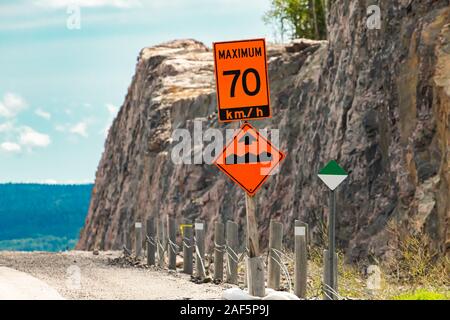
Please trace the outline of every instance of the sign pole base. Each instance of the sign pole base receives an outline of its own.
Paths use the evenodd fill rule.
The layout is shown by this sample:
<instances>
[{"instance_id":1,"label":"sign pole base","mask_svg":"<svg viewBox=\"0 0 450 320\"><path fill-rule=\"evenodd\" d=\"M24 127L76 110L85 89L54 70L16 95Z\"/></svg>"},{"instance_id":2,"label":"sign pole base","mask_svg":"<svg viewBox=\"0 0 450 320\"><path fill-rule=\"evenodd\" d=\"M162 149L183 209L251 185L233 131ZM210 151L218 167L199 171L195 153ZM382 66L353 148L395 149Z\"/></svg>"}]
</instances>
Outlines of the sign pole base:
<instances>
[{"instance_id":1,"label":"sign pole base","mask_svg":"<svg viewBox=\"0 0 450 320\"><path fill-rule=\"evenodd\" d=\"M255 198L246 194L246 206L247 228L247 244L248 248L247 269L247 273L249 294L253 296L263 297L265 294L265 289L264 264L259 251L259 239L257 227Z\"/></svg>"},{"instance_id":2,"label":"sign pole base","mask_svg":"<svg viewBox=\"0 0 450 320\"><path fill-rule=\"evenodd\" d=\"M250 295L260 297L265 297L265 281L264 264L263 257L252 257L254 258L247 257L247 261L246 268L247 266L248 286L248 290Z\"/></svg>"}]
</instances>

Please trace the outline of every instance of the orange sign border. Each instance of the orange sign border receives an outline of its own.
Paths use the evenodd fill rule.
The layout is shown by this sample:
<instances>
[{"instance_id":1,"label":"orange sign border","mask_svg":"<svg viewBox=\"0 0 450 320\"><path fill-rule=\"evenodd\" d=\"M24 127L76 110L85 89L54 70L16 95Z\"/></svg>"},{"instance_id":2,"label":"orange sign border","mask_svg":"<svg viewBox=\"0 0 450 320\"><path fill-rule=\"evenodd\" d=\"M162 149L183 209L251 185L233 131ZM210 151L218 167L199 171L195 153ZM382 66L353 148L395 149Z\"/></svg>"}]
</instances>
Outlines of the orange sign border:
<instances>
[{"instance_id":1,"label":"orange sign border","mask_svg":"<svg viewBox=\"0 0 450 320\"><path fill-rule=\"evenodd\" d=\"M272 110L270 100L270 93L268 71L267 50L265 38L255 38L257 39L252 39L229 41L213 42L214 67L215 80L216 84L216 96L218 112L218 121L223 123L227 123L235 121L260 120L270 118L272 118ZM217 70L216 55L216 45L219 44L233 43L244 42L251 42L254 41L263 41L264 45L265 72L266 86L267 103L269 111L268 116L262 117L257 117L247 118L228 120L220 120L220 114L221 106L220 108L219 87ZM247 107L246 105L242 107Z\"/></svg>"},{"instance_id":2,"label":"orange sign border","mask_svg":"<svg viewBox=\"0 0 450 320\"><path fill-rule=\"evenodd\" d=\"M286 155L281 151L277 148L273 146L269 140L261 134L252 126L248 122L244 122L239 131L235 133L229 143L226 144L222 151L215 159L213 163L223 172L237 184L243 189L244 189L249 196L254 196L261 187L269 177L271 172L285 159ZM226 171L224 167L217 163L218 160L223 154L226 150L234 141L235 137L247 126L255 131L258 137L266 141L269 146L275 150L281 155L278 162L259 183L251 193L247 188L246 188L237 180L230 174Z\"/></svg>"}]
</instances>

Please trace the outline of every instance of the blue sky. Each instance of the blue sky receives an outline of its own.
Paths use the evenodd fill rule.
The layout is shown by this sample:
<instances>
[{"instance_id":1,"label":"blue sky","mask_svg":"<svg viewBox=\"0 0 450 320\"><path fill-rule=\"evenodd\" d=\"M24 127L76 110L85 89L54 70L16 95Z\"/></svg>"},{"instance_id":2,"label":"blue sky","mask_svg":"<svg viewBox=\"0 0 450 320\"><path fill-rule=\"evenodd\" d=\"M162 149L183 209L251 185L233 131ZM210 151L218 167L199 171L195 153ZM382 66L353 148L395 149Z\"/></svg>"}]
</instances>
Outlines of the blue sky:
<instances>
[{"instance_id":1,"label":"blue sky","mask_svg":"<svg viewBox=\"0 0 450 320\"><path fill-rule=\"evenodd\" d=\"M269 0L49 0L9 1L1 0L0 5L0 182L84 183L94 181L95 173L104 145L107 130L124 99L133 74L137 56L141 48L177 38L195 38L210 46L213 41L229 40L262 37L271 38L272 30L262 22L262 16L269 7ZM71 9L80 8L80 29L69 29L66 23L76 16Z\"/></svg>"}]
</instances>

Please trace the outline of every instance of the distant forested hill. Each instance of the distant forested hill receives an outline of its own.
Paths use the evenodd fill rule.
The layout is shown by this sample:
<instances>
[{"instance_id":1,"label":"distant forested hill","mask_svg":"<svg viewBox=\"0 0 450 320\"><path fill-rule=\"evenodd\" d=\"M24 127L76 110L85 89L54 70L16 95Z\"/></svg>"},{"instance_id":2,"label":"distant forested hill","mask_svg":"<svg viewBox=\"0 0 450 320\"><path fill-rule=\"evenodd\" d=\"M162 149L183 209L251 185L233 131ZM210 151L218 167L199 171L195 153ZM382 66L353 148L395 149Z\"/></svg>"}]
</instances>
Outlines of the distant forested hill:
<instances>
[{"instance_id":1,"label":"distant forested hill","mask_svg":"<svg viewBox=\"0 0 450 320\"><path fill-rule=\"evenodd\" d=\"M93 185L55 185L33 184L12 184L0 184L0 250L22 250L29 251L34 250L57 251L74 247L87 214Z\"/></svg>"}]
</instances>

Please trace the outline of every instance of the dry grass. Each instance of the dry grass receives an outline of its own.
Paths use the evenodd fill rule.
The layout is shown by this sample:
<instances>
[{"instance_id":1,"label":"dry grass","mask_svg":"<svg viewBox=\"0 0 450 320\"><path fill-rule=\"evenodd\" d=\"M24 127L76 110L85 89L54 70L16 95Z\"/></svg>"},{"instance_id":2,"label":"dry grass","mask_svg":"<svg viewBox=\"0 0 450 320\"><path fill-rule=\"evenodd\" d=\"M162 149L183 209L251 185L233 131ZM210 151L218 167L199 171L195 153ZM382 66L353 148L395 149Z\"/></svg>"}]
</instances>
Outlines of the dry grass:
<instances>
[{"instance_id":1,"label":"dry grass","mask_svg":"<svg viewBox=\"0 0 450 320\"><path fill-rule=\"evenodd\" d=\"M450 299L449 274L449 258L435 255L429 252L421 238L412 236L404 238L399 244L398 258L392 261L381 263L377 266L371 267L379 270L379 277L368 274L368 269L362 265L351 265L344 263L344 257L342 253L338 253L338 291L340 296L345 299L369 299L374 300L397 299ZM309 249L307 299L322 299L323 259L323 248L314 247ZM283 261L289 272L292 282L294 274L293 252L285 254ZM282 274L282 290L289 290L287 277Z\"/></svg>"},{"instance_id":2,"label":"dry grass","mask_svg":"<svg viewBox=\"0 0 450 320\"><path fill-rule=\"evenodd\" d=\"M397 238L392 251L397 255L389 261L383 261L376 265L371 266L367 263L353 264L345 263L343 252L338 252L338 293L344 299L369 299L374 300L397 299L436 299L441 298L450 300L450 261L448 257L436 254L430 250L426 244L430 243L424 234L419 234L406 236L392 229ZM323 247L310 245L308 249L308 268L307 299L322 299L323 295L322 285L323 271ZM290 250L283 248L282 262L289 274L289 279L282 270L281 274L281 290L293 290L294 282L294 254ZM244 287L245 268L243 261L239 265L239 287ZM322 228L322 243L326 243L327 238L325 224ZM266 265L268 260L266 253Z\"/></svg>"}]
</instances>

